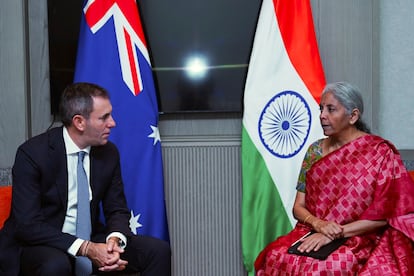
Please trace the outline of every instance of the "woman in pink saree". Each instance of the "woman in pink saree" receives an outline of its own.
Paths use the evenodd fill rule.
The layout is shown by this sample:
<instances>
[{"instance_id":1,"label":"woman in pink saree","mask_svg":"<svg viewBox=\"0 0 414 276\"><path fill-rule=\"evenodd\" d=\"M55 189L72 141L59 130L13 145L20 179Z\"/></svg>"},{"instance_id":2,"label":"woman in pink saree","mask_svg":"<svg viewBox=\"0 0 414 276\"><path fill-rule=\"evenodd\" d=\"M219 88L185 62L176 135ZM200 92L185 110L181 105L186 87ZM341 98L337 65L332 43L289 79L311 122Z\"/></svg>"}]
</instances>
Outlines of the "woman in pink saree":
<instances>
[{"instance_id":1,"label":"woman in pink saree","mask_svg":"<svg viewBox=\"0 0 414 276\"><path fill-rule=\"evenodd\" d=\"M256 272L258 276L272 275L414 275L414 184L402 162L399 153L391 143L377 136L370 134L361 119L363 108L362 97L357 89L345 82L327 84L322 94L320 120L324 133L327 137L316 142L309 147L303 162L297 187L297 193L293 209L293 213L298 222L292 231L269 244L259 255L255 263ZM348 239L324 260L288 253L288 248L298 239L303 243L297 249L302 252L316 251L332 241L344 237ZM312 230L317 232L305 238L300 238Z\"/></svg>"}]
</instances>

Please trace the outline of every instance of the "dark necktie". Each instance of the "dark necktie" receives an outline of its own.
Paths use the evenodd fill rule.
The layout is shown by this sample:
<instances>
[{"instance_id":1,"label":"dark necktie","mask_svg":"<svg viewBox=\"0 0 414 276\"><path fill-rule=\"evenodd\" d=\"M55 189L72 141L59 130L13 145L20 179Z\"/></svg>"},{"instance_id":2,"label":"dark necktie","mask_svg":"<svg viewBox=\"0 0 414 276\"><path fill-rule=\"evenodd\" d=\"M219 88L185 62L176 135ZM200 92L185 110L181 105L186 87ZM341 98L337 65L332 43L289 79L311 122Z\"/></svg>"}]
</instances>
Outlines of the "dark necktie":
<instances>
[{"instance_id":1,"label":"dark necktie","mask_svg":"<svg viewBox=\"0 0 414 276\"><path fill-rule=\"evenodd\" d=\"M86 240L90 240L91 228L90 210L89 193L89 185L87 176L83 166L83 160L85 155L85 151L78 152L77 177L77 210L76 233L77 237ZM76 276L90 275L92 271L92 266L91 262L87 257L83 257L79 256L76 260Z\"/></svg>"}]
</instances>

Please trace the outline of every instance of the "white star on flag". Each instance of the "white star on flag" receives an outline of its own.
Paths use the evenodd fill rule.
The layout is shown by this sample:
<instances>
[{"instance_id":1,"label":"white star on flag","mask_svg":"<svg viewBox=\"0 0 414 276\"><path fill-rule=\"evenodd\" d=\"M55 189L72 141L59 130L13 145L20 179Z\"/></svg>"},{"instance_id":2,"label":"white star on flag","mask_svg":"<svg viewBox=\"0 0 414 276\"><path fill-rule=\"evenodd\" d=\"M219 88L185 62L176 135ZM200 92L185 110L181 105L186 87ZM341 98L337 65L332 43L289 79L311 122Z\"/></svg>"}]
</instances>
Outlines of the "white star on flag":
<instances>
[{"instance_id":1,"label":"white star on flag","mask_svg":"<svg viewBox=\"0 0 414 276\"><path fill-rule=\"evenodd\" d=\"M143 225L138 222L139 219L141 214L137 214L135 217L132 209L131 211L131 216L129 222L129 226L132 232L136 235L137 233L137 228L139 228L143 226Z\"/></svg>"},{"instance_id":2,"label":"white star on flag","mask_svg":"<svg viewBox=\"0 0 414 276\"><path fill-rule=\"evenodd\" d=\"M154 145L159 141L161 141L161 140L158 127L154 126L151 125L152 133L147 137L154 138L153 146Z\"/></svg>"}]
</instances>

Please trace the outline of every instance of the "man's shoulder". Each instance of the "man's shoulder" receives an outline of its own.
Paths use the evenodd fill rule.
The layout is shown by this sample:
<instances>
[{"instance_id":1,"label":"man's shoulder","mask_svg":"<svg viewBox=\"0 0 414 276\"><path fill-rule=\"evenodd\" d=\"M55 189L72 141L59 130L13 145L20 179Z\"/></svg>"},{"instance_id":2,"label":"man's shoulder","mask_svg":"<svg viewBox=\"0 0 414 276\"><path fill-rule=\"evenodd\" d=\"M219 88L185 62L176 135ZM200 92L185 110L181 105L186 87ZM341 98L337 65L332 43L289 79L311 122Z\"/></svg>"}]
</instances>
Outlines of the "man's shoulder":
<instances>
[{"instance_id":1,"label":"man's shoulder","mask_svg":"<svg viewBox=\"0 0 414 276\"><path fill-rule=\"evenodd\" d=\"M20 145L20 148L26 149L29 148L40 148L52 146L55 146L61 142L63 142L63 132L62 127L55 127L35 136L31 138L30 138Z\"/></svg>"}]
</instances>

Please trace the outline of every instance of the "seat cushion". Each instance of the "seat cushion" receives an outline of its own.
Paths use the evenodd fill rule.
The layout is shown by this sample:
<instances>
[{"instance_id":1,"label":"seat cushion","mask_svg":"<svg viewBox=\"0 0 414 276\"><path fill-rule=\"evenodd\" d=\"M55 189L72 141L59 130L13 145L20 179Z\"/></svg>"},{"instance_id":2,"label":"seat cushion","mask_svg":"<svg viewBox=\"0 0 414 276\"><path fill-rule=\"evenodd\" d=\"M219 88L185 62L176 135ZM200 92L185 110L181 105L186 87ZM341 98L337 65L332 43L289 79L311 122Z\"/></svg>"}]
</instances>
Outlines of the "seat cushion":
<instances>
[{"instance_id":1,"label":"seat cushion","mask_svg":"<svg viewBox=\"0 0 414 276\"><path fill-rule=\"evenodd\" d=\"M414 180L414 171L409 171L409 173L412 179Z\"/></svg>"},{"instance_id":2,"label":"seat cushion","mask_svg":"<svg viewBox=\"0 0 414 276\"><path fill-rule=\"evenodd\" d=\"M13 186L0 186L0 227L1 229L5 221L8 217L10 213L11 207L12 187Z\"/></svg>"}]
</instances>

